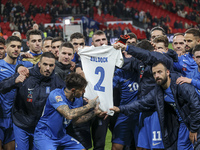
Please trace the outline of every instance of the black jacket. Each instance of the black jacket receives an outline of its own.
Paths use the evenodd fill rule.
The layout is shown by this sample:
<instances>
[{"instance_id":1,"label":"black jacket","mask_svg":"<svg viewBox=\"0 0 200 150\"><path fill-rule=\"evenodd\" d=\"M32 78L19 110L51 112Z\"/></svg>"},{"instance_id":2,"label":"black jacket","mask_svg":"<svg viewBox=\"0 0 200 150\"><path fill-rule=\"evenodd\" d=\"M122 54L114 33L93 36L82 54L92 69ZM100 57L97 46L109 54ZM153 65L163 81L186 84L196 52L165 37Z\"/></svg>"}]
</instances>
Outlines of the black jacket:
<instances>
[{"instance_id":1,"label":"black jacket","mask_svg":"<svg viewBox=\"0 0 200 150\"><path fill-rule=\"evenodd\" d=\"M131 102L127 105L119 106L121 112L127 115L129 115L133 113L143 111L147 111L156 108L158 115L161 127L163 142L165 149L170 150L176 150L177 148L177 144L179 125L178 118L175 111L174 110L169 104L164 101L164 94L163 90L160 86L156 85L155 89L153 90L147 95L141 98L140 100ZM194 87L192 85L188 84L185 83L181 85L177 85L176 83L176 79L181 76L179 73L174 73L169 74L171 75L171 82L170 87L173 94L176 105L176 107L183 121L191 132L199 132L200 124L200 102L197 94Z\"/></svg>"},{"instance_id":2,"label":"black jacket","mask_svg":"<svg viewBox=\"0 0 200 150\"><path fill-rule=\"evenodd\" d=\"M155 80L153 77L152 72L151 66L157 61L162 61L166 64L168 69L171 71L173 71L173 62L179 61L178 60L178 56L174 50L169 49L167 53L163 54L162 54L158 52L151 52L147 50L142 49L138 47L132 46L128 46L127 52L133 56L131 59L124 59L124 65L122 69L137 72L139 71L139 78L140 76L139 83L138 98L140 98L145 95L149 93L155 86L156 85Z\"/></svg>"},{"instance_id":3,"label":"black jacket","mask_svg":"<svg viewBox=\"0 0 200 150\"><path fill-rule=\"evenodd\" d=\"M66 78L66 77L69 73L74 72L74 68L72 71L71 66L71 64L65 65L60 62L56 61L55 74L57 74L64 82Z\"/></svg>"},{"instance_id":4,"label":"black jacket","mask_svg":"<svg viewBox=\"0 0 200 150\"><path fill-rule=\"evenodd\" d=\"M35 67L29 70L29 76L23 83L15 84L15 80L18 76L20 74L15 74L9 78L6 79L1 82L0 83L0 92L5 93L9 91L13 88L17 88L16 95L12 112L12 118L15 125L23 129L35 130L34 129L35 127L42 114L43 109L50 92L55 89L58 88L62 88L65 86L63 81L58 77L56 76L54 72L48 77L41 75L38 65L35 65Z\"/></svg>"}]
</instances>

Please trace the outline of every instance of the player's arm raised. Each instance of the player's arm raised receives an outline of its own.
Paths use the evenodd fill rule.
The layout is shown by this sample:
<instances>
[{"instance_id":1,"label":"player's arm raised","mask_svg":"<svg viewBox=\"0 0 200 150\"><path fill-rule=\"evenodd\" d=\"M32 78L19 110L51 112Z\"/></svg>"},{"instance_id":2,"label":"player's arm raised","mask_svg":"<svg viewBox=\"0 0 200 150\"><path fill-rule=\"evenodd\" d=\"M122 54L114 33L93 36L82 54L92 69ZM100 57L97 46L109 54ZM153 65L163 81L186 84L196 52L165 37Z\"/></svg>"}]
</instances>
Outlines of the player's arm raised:
<instances>
[{"instance_id":1,"label":"player's arm raised","mask_svg":"<svg viewBox=\"0 0 200 150\"><path fill-rule=\"evenodd\" d=\"M72 109L69 108L68 105L62 105L57 108L57 111L65 117L66 119L71 120L76 118L84 114L92 108L94 108L96 106L96 102L97 96L95 99L89 100L88 104L81 107L76 108Z\"/></svg>"}]
</instances>

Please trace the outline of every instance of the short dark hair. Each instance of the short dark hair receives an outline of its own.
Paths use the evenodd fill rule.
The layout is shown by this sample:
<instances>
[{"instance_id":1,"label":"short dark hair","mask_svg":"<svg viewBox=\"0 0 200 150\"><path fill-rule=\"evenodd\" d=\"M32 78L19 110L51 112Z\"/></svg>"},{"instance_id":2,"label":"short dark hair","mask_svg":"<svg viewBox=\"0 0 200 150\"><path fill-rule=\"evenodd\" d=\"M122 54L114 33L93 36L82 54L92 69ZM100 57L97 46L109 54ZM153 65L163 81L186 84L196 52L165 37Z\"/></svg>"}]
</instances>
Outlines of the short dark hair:
<instances>
[{"instance_id":1,"label":"short dark hair","mask_svg":"<svg viewBox=\"0 0 200 150\"><path fill-rule=\"evenodd\" d=\"M87 83L86 79L79 74L75 73L71 72L73 73L68 74L65 80L66 88L70 90L73 88L77 89L81 89L85 87L86 87Z\"/></svg>"},{"instance_id":2,"label":"short dark hair","mask_svg":"<svg viewBox=\"0 0 200 150\"><path fill-rule=\"evenodd\" d=\"M184 33L187 34L193 34L193 36L200 38L200 30L195 28L191 28L189 29Z\"/></svg>"},{"instance_id":3,"label":"short dark hair","mask_svg":"<svg viewBox=\"0 0 200 150\"><path fill-rule=\"evenodd\" d=\"M4 45L5 45L5 39L4 38L0 36L0 43Z\"/></svg>"},{"instance_id":4,"label":"short dark hair","mask_svg":"<svg viewBox=\"0 0 200 150\"><path fill-rule=\"evenodd\" d=\"M168 70L166 65L163 61L159 60L160 61L156 61L152 66L152 68L158 66L156 65L162 64L164 66L165 70Z\"/></svg>"},{"instance_id":5,"label":"short dark hair","mask_svg":"<svg viewBox=\"0 0 200 150\"><path fill-rule=\"evenodd\" d=\"M49 36L45 38L42 40L42 46L43 46L45 41L50 40L52 41L53 39L54 38Z\"/></svg>"},{"instance_id":6,"label":"short dark hair","mask_svg":"<svg viewBox=\"0 0 200 150\"><path fill-rule=\"evenodd\" d=\"M53 37L52 43L59 41L63 42L61 43L65 42L63 38L61 37L55 37L54 39Z\"/></svg>"},{"instance_id":7,"label":"short dark hair","mask_svg":"<svg viewBox=\"0 0 200 150\"><path fill-rule=\"evenodd\" d=\"M37 30L31 29L33 30L28 30L26 34L27 41L31 40L30 39L30 35L40 35L42 38L42 31L38 30Z\"/></svg>"},{"instance_id":8,"label":"short dark hair","mask_svg":"<svg viewBox=\"0 0 200 150\"><path fill-rule=\"evenodd\" d=\"M95 35L105 35L105 33L101 30L97 30L97 32L96 30L92 36L93 37Z\"/></svg>"},{"instance_id":9,"label":"short dark hair","mask_svg":"<svg viewBox=\"0 0 200 150\"><path fill-rule=\"evenodd\" d=\"M45 52L41 55L40 60L41 61L43 57L52 58L56 59L53 53L49 52Z\"/></svg>"},{"instance_id":10,"label":"short dark hair","mask_svg":"<svg viewBox=\"0 0 200 150\"><path fill-rule=\"evenodd\" d=\"M165 31L162 27L156 26L157 27L152 28L150 32L151 33L156 30L162 31L162 34L165 35L166 35Z\"/></svg>"},{"instance_id":11,"label":"short dark hair","mask_svg":"<svg viewBox=\"0 0 200 150\"><path fill-rule=\"evenodd\" d=\"M84 35L79 32L76 32L74 33L70 36L70 41L72 41L74 39L84 39L85 41L85 37L83 36Z\"/></svg>"},{"instance_id":12,"label":"short dark hair","mask_svg":"<svg viewBox=\"0 0 200 150\"><path fill-rule=\"evenodd\" d=\"M131 33L126 34L131 37L130 38L130 39L135 38L137 43L137 39L138 40L136 35L135 34L131 32Z\"/></svg>"},{"instance_id":13,"label":"short dark hair","mask_svg":"<svg viewBox=\"0 0 200 150\"><path fill-rule=\"evenodd\" d=\"M155 50L154 46L149 42L151 41L149 41L145 39L145 40L140 41L136 46L149 51L154 51Z\"/></svg>"},{"instance_id":14,"label":"short dark hair","mask_svg":"<svg viewBox=\"0 0 200 150\"><path fill-rule=\"evenodd\" d=\"M63 47L72 48L73 49L73 53L74 53L74 49L73 45L69 42L63 42L59 48L59 52L62 48Z\"/></svg>"},{"instance_id":15,"label":"short dark hair","mask_svg":"<svg viewBox=\"0 0 200 150\"><path fill-rule=\"evenodd\" d=\"M5 43L6 45L9 44L13 41L17 41L21 43L21 41L19 37L15 36L9 36L6 41Z\"/></svg>"},{"instance_id":16,"label":"short dark hair","mask_svg":"<svg viewBox=\"0 0 200 150\"><path fill-rule=\"evenodd\" d=\"M184 33L175 33L173 37L173 39L177 36L181 35L184 36Z\"/></svg>"},{"instance_id":17,"label":"short dark hair","mask_svg":"<svg viewBox=\"0 0 200 150\"><path fill-rule=\"evenodd\" d=\"M198 44L193 48L192 53L194 55L196 51L200 51L200 44Z\"/></svg>"},{"instance_id":18,"label":"short dark hair","mask_svg":"<svg viewBox=\"0 0 200 150\"><path fill-rule=\"evenodd\" d=\"M169 43L169 41L166 35L162 35L155 37L153 41L155 43L163 42L165 47L168 47Z\"/></svg>"}]
</instances>

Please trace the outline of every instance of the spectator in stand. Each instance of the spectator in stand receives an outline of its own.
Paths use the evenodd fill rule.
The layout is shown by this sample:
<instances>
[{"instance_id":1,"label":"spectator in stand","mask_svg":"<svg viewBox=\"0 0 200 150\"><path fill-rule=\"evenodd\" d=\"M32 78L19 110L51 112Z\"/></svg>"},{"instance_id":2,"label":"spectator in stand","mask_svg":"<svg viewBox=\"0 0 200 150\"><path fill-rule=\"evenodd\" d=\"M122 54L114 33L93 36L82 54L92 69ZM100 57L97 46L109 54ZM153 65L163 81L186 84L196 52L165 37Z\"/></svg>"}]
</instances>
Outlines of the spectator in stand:
<instances>
[{"instance_id":1,"label":"spectator in stand","mask_svg":"<svg viewBox=\"0 0 200 150\"><path fill-rule=\"evenodd\" d=\"M33 24L33 30L39 30L39 28L38 24L34 23L36 24ZM42 33L42 40L44 37L44 35L42 31L40 30Z\"/></svg>"},{"instance_id":2,"label":"spectator in stand","mask_svg":"<svg viewBox=\"0 0 200 150\"><path fill-rule=\"evenodd\" d=\"M139 21L142 22L143 22L143 20L145 16L145 13L142 9L139 13Z\"/></svg>"},{"instance_id":3,"label":"spectator in stand","mask_svg":"<svg viewBox=\"0 0 200 150\"><path fill-rule=\"evenodd\" d=\"M158 18L157 17L156 15L153 20L153 22L158 24L159 22Z\"/></svg>"},{"instance_id":4,"label":"spectator in stand","mask_svg":"<svg viewBox=\"0 0 200 150\"><path fill-rule=\"evenodd\" d=\"M20 23L18 27L18 29L20 33L24 33L24 28L22 23Z\"/></svg>"},{"instance_id":5,"label":"spectator in stand","mask_svg":"<svg viewBox=\"0 0 200 150\"><path fill-rule=\"evenodd\" d=\"M20 38L21 41L21 33L17 31L16 31L12 33L12 36L16 36Z\"/></svg>"},{"instance_id":6,"label":"spectator in stand","mask_svg":"<svg viewBox=\"0 0 200 150\"><path fill-rule=\"evenodd\" d=\"M8 37L8 34L7 36L5 32L3 35L3 37L6 41Z\"/></svg>"},{"instance_id":7,"label":"spectator in stand","mask_svg":"<svg viewBox=\"0 0 200 150\"><path fill-rule=\"evenodd\" d=\"M128 27L124 27L126 28L123 30L123 35L125 35L131 32L131 31Z\"/></svg>"},{"instance_id":8,"label":"spectator in stand","mask_svg":"<svg viewBox=\"0 0 200 150\"><path fill-rule=\"evenodd\" d=\"M41 15L43 12L43 7L40 5L38 9L38 11Z\"/></svg>"},{"instance_id":9,"label":"spectator in stand","mask_svg":"<svg viewBox=\"0 0 200 150\"><path fill-rule=\"evenodd\" d=\"M50 13L50 7L49 3L46 3L46 5L44 11L45 15Z\"/></svg>"},{"instance_id":10,"label":"spectator in stand","mask_svg":"<svg viewBox=\"0 0 200 150\"><path fill-rule=\"evenodd\" d=\"M178 29L179 28L179 24L177 20L174 22L174 29Z\"/></svg>"},{"instance_id":11,"label":"spectator in stand","mask_svg":"<svg viewBox=\"0 0 200 150\"><path fill-rule=\"evenodd\" d=\"M168 23L167 25L167 34L172 34L172 29L169 25Z\"/></svg>"},{"instance_id":12,"label":"spectator in stand","mask_svg":"<svg viewBox=\"0 0 200 150\"><path fill-rule=\"evenodd\" d=\"M149 8L146 13L146 16L151 19L152 19L152 17L150 13Z\"/></svg>"},{"instance_id":13,"label":"spectator in stand","mask_svg":"<svg viewBox=\"0 0 200 150\"><path fill-rule=\"evenodd\" d=\"M173 6L171 10L172 13L176 14L177 12L176 7Z\"/></svg>"},{"instance_id":14,"label":"spectator in stand","mask_svg":"<svg viewBox=\"0 0 200 150\"><path fill-rule=\"evenodd\" d=\"M16 26L14 22L10 22L9 26L11 31L14 31L16 28Z\"/></svg>"},{"instance_id":15,"label":"spectator in stand","mask_svg":"<svg viewBox=\"0 0 200 150\"><path fill-rule=\"evenodd\" d=\"M172 21L171 20L168 14L165 19L166 24L167 23Z\"/></svg>"},{"instance_id":16,"label":"spectator in stand","mask_svg":"<svg viewBox=\"0 0 200 150\"><path fill-rule=\"evenodd\" d=\"M183 29L183 24L181 20L178 25L179 29Z\"/></svg>"},{"instance_id":17,"label":"spectator in stand","mask_svg":"<svg viewBox=\"0 0 200 150\"><path fill-rule=\"evenodd\" d=\"M187 12L183 10L179 10L177 13L179 17L180 16L184 18L186 17L187 13Z\"/></svg>"}]
</instances>

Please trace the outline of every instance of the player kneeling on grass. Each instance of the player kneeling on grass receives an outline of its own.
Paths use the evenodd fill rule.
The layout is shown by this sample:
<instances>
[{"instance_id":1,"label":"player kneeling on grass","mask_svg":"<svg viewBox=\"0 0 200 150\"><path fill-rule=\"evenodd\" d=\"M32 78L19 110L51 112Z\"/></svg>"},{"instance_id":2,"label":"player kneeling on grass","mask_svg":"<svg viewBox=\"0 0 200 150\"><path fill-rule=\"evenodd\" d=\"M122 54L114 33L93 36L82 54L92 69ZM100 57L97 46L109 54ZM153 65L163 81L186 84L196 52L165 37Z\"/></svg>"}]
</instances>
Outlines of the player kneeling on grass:
<instances>
[{"instance_id":1,"label":"player kneeling on grass","mask_svg":"<svg viewBox=\"0 0 200 150\"><path fill-rule=\"evenodd\" d=\"M66 87L62 89L56 89L51 92L47 100L42 117L40 119L35 129L34 138L34 144L37 150L55 150L60 147L65 150L66 149L86 149L77 140L66 134L66 128L72 120L74 123L82 123L87 121L99 114L104 114L99 110L96 98L92 100L88 100L88 104L83 106L83 99L82 95L84 94L86 85L87 85L87 81L80 75L75 73L72 73L67 76L65 81ZM91 108L95 109L89 112L88 112Z\"/></svg>"}]
</instances>

